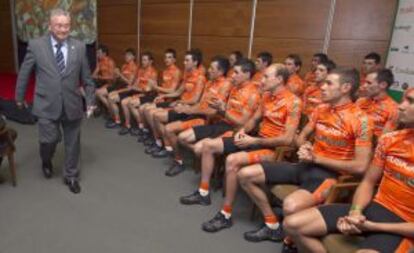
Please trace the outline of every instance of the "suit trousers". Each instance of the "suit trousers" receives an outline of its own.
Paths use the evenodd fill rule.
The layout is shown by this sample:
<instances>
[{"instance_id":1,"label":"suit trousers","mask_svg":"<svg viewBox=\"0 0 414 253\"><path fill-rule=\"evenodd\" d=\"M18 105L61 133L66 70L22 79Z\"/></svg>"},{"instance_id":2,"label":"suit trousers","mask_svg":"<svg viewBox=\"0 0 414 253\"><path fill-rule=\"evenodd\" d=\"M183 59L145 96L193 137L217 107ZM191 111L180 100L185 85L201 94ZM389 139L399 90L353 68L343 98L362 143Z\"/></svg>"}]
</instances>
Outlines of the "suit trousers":
<instances>
[{"instance_id":1,"label":"suit trousers","mask_svg":"<svg viewBox=\"0 0 414 253\"><path fill-rule=\"evenodd\" d=\"M48 163L52 160L57 143L62 140L62 129L63 131L63 138L65 154L64 161L63 177L70 179L77 179L80 173L79 168L80 144L80 136L81 120L83 119L69 120L65 114L63 109L63 112L61 117L57 120L53 120L45 118L39 118L38 121L39 138L40 146L40 154L43 163Z\"/></svg>"}]
</instances>

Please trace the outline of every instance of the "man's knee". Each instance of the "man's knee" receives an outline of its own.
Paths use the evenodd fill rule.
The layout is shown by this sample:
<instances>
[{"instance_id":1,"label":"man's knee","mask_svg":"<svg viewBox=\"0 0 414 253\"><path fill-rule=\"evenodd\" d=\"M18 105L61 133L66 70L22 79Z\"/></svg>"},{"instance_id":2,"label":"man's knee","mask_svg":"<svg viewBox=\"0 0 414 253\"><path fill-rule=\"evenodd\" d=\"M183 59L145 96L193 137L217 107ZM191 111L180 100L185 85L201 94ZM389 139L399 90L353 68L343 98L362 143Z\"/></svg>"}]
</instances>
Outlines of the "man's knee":
<instances>
[{"instance_id":1,"label":"man's knee","mask_svg":"<svg viewBox=\"0 0 414 253\"><path fill-rule=\"evenodd\" d=\"M240 162L239 156L235 154L231 154L227 156L226 161L226 174L231 173L237 173Z\"/></svg>"},{"instance_id":2,"label":"man's knee","mask_svg":"<svg viewBox=\"0 0 414 253\"><path fill-rule=\"evenodd\" d=\"M290 235L291 236L295 235L300 234L301 229L300 228L304 225L299 222L303 219L299 219L297 215L289 215L285 217L283 221L283 225L284 231Z\"/></svg>"}]
</instances>

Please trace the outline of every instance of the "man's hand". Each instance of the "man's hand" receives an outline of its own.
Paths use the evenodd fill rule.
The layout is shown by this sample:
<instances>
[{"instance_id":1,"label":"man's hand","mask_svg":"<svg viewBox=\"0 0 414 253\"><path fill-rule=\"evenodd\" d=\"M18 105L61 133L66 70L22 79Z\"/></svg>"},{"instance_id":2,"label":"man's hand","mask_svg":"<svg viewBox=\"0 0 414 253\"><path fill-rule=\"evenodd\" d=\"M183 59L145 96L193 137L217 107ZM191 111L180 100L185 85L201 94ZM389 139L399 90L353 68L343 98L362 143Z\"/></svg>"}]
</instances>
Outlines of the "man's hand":
<instances>
[{"instance_id":1,"label":"man's hand","mask_svg":"<svg viewBox=\"0 0 414 253\"><path fill-rule=\"evenodd\" d=\"M312 162L314 161L313 148L312 144L310 142L306 142L306 143L302 145L299 149L297 153L298 155L299 160L305 162Z\"/></svg>"},{"instance_id":2,"label":"man's hand","mask_svg":"<svg viewBox=\"0 0 414 253\"><path fill-rule=\"evenodd\" d=\"M162 95L160 95L156 97L153 102L155 103L159 103L164 101L164 96Z\"/></svg>"},{"instance_id":3,"label":"man's hand","mask_svg":"<svg viewBox=\"0 0 414 253\"><path fill-rule=\"evenodd\" d=\"M215 97L212 97L208 102L208 103L210 107L219 111L224 111L225 109L225 105L223 101Z\"/></svg>"},{"instance_id":4,"label":"man's hand","mask_svg":"<svg viewBox=\"0 0 414 253\"><path fill-rule=\"evenodd\" d=\"M355 225L349 222L349 221L346 217L342 217L338 219L337 224L337 229L342 233L346 235L352 235L361 234L362 231Z\"/></svg>"},{"instance_id":5,"label":"man's hand","mask_svg":"<svg viewBox=\"0 0 414 253\"><path fill-rule=\"evenodd\" d=\"M88 106L87 109L86 113L86 117L89 118L93 115L94 112L97 107L98 106Z\"/></svg>"},{"instance_id":6,"label":"man's hand","mask_svg":"<svg viewBox=\"0 0 414 253\"><path fill-rule=\"evenodd\" d=\"M235 140L234 138L235 145L241 148L244 148L257 144L257 140L259 139L253 137L249 135L244 133L245 134L240 134L238 138L235 135Z\"/></svg>"}]
</instances>

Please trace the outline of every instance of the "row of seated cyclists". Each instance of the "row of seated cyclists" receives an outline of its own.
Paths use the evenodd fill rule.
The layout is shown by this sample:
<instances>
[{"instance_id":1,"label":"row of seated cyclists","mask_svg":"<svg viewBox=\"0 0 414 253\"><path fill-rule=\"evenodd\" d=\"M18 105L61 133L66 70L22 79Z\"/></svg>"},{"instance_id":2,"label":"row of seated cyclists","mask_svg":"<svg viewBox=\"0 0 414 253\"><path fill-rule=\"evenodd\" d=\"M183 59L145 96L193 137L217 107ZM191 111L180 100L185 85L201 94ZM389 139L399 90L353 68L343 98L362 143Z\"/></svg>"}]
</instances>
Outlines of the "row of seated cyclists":
<instances>
[{"instance_id":1,"label":"row of seated cyclists","mask_svg":"<svg viewBox=\"0 0 414 253\"><path fill-rule=\"evenodd\" d=\"M310 70L302 81L298 73L303 63L297 54L288 55L283 63L272 63L272 55L267 52L258 53L255 62L243 57L239 51L232 52L228 58L217 56L213 58L207 70L202 66L202 52L196 48L185 53L183 73L176 65L176 51L167 48L164 57L165 66L159 81L157 71L153 66L152 53L142 53L139 67L135 61L135 53L132 49L125 50L125 62L121 69L117 69L105 46L100 46L97 52L98 64L93 76L98 86L96 93L110 117L105 127L118 129L120 135L131 134L146 146L145 152L155 158L171 158L172 164L166 171L166 176L175 176L185 170L182 155L183 149L191 149L201 160L201 180L194 192L179 199L183 205L210 205L210 182L218 155L225 155L225 195L222 207L215 216L201 225L205 232L217 232L233 225L232 210L239 185L262 212L264 223L260 228L243 234L246 240L254 242L269 240L283 243L282 252L327 252L320 240L325 234L334 233L365 236L358 252L407 252L412 245L414 213L414 90L408 89L400 105L388 96L387 90L394 82L393 71L380 67L380 55L369 53L363 60L361 76L355 68L340 68L324 54L318 53L313 56ZM329 191L340 175L350 175L363 178L350 204L323 205ZM272 209L265 188L276 184L296 184L299 188L283 200L283 222ZM275 161L275 148L286 146L297 147L298 163Z\"/></svg>"}]
</instances>

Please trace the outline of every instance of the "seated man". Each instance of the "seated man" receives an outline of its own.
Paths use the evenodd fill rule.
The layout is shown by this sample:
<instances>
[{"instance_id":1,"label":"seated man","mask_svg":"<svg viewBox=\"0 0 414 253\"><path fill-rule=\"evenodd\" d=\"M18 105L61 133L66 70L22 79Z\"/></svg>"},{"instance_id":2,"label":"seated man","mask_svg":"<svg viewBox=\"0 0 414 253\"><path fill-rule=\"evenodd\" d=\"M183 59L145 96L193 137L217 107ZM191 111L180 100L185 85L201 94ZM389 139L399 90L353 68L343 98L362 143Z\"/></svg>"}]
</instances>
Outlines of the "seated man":
<instances>
[{"instance_id":1,"label":"seated man","mask_svg":"<svg viewBox=\"0 0 414 253\"><path fill-rule=\"evenodd\" d=\"M372 120L374 124L374 135L377 140L382 134L395 130L397 126L398 116L398 104L388 95L387 91L390 85L394 84L394 77L392 72L388 69L381 69L370 73L365 78L365 82L361 85L361 89L364 90L364 97L359 98L356 103Z\"/></svg>"},{"instance_id":2,"label":"seated man","mask_svg":"<svg viewBox=\"0 0 414 253\"><path fill-rule=\"evenodd\" d=\"M150 116L146 118L151 127L154 141L149 141L143 143L147 145L146 153L151 154L155 148L162 148L163 146L161 132L161 126L163 123L168 121L169 111L172 109L178 108L183 105L191 105L196 104L201 96L206 81L205 77L199 69L199 59L200 55L198 51L191 50L186 53L184 61L185 71L184 78L179 88L173 93L162 95L161 98L175 98L179 97L179 99L173 102L164 104L156 104L156 108L149 111Z\"/></svg>"},{"instance_id":3,"label":"seated man","mask_svg":"<svg viewBox=\"0 0 414 253\"><path fill-rule=\"evenodd\" d=\"M97 60L97 64L95 69L92 74L92 77L95 81L96 87L99 88L101 87L110 85L113 81L115 76L114 74L115 68L115 63L112 58L109 57L109 51L107 47L102 44L98 46L98 48L96 52Z\"/></svg>"},{"instance_id":4,"label":"seated man","mask_svg":"<svg viewBox=\"0 0 414 253\"><path fill-rule=\"evenodd\" d=\"M285 65L288 69L290 73L290 76L288 81L287 84L288 89L299 97L301 97L304 91L305 87L305 85L303 81L298 74L302 65L302 62L300 57L296 54L291 54L286 57L285 61Z\"/></svg>"},{"instance_id":5,"label":"seated man","mask_svg":"<svg viewBox=\"0 0 414 253\"><path fill-rule=\"evenodd\" d=\"M174 152L175 157L174 162L182 165L183 161L181 156L177 149L177 135L184 130L201 125L205 125L208 120L215 115L217 111L209 106L210 99L219 99L226 103L231 87L232 88L231 82L225 76L229 66L228 60L224 57L216 56L212 60L208 70L209 80L206 84L201 98L198 104L190 106L177 106L172 110L168 112L167 124L160 127L165 148L166 149L161 149L155 148L152 154L155 158L164 157ZM167 170L167 174L171 174L171 172Z\"/></svg>"},{"instance_id":6,"label":"seated man","mask_svg":"<svg viewBox=\"0 0 414 253\"><path fill-rule=\"evenodd\" d=\"M260 52L257 56L256 61L255 59L256 72L254 76L252 78L252 82L254 82L258 84L262 84L261 83L265 69L271 65L273 60L273 55L268 52Z\"/></svg>"},{"instance_id":7,"label":"seated man","mask_svg":"<svg viewBox=\"0 0 414 253\"><path fill-rule=\"evenodd\" d=\"M359 98L360 97L365 96L364 93L364 87L362 87L362 85L365 81L366 76L370 73L374 72L379 69L380 69L381 61L381 57L378 53L374 52L371 52L364 57L361 68L361 73L360 80L361 86L358 93Z\"/></svg>"},{"instance_id":8,"label":"seated man","mask_svg":"<svg viewBox=\"0 0 414 253\"><path fill-rule=\"evenodd\" d=\"M124 88L129 85L131 85L133 79L135 75L137 68L135 61L136 54L134 49L129 48L125 50L125 56L124 54L125 62L121 68L121 72L118 68L115 68L114 73L115 78L114 82L105 84L96 90L96 95L110 113L112 108L109 106L108 96L110 92Z\"/></svg>"},{"instance_id":9,"label":"seated man","mask_svg":"<svg viewBox=\"0 0 414 253\"><path fill-rule=\"evenodd\" d=\"M216 123L209 125L201 126L197 126L184 131L179 134L179 141L184 145L192 149L196 155L201 155L203 148L204 142L223 135L226 134L232 134L233 130L238 131L251 117L259 106L260 100L260 92L257 84L251 81L251 77L253 76L255 69L254 63L247 59L242 59L235 64L233 77L232 80L234 86L230 93L226 104L222 99L214 99L210 100L210 106L216 110L221 117ZM170 171L184 171L184 166L176 163L174 168ZM208 161L214 165L214 157Z\"/></svg>"},{"instance_id":10,"label":"seated man","mask_svg":"<svg viewBox=\"0 0 414 253\"><path fill-rule=\"evenodd\" d=\"M289 73L283 64L273 64L265 70L261 85L263 89L263 98L259 107L243 128L236 133L233 137L229 137L210 139L203 143L202 155L202 172L200 186L198 190L193 194L180 199L181 203L186 204L210 204L209 187L209 183L213 169L211 161L216 154L229 154L226 159L225 194L225 198L223 208L218 212L214 218L202 225L202 229L208 232L216 232L222 229L232 226L231 213L232 215L232 207L237 190L237 173L240 168L247 165L266 161L270 162L275 160L275 156L274 149L279 146L287 146L291 144L293 140L300 121L302 106L301 100L286 88L285 84L289 76ZM251 134L257 125L258 127L258 135Z\"/></svg>"},{"instance_id":11,"label":"seated man","mask_svg":"<svg viewBox=\"0 0 414 253\"><path fill-rule=\"evenodd\" d=\"M130 111L136 121L138 127L137 131L131 133L139 136L149 132L148 125L145 120L144 114L144 110L151 108L155 108L155 106L152 102L157 99L157 100L161 100L160 97L164 94L169 94L175 92L181 80L181 72L176 65L176 51L170 48L165 51L164 57L164 61L166 68L162 73L162 79L160 85L153 85L152 88L157 97L154 98L153 93L145 96L134 95L130 101L128 105Z\"/></svg>"},{"instance_id":12,"label":"seated man","mask_svg":"<svg viewBox=\"0 0 414 253\"><path fill-rule=\"evenodd\" d=\"M241 187L246 191L260 210L264 218L265 225L258 230L245 233L244 236L246 240L255 242L265 240L281 241L283 237L282 227L271 207L266 194L261 187L266 184L293 184L298 185L299 189L295 191L284 199L283 206L284 215L288 215L321 203L325 200L325 194L336 181L337 177L342 174L354 174L358 175L364 173L369 162L371 152L372 124L366 114L352 102L352 97L358 88L359 77L357 69L335 69L329 74L321 87L322 93L322 100L325 104L320 105L314 112L309 122L299 135L297 143L301 144L298 154L300 162L294 164L285 162L271 163L267 162L245 167L239 171L238 176ZM304 140L312 133L314 133L314 140L313 144Z\"/></svg>"},{"instance_id":13,"label":"seated man","mask_svg":"<svg viewBox=\"0 0 414 253\"><path fill-rule=\"evenodd\" d=\"M236 62L241 59L243 58L243 54L239 51L234 51L229 55L228 60L230 64L229 71L228 71L226 76L231 79L232 76L234 72L233 68Z\"/></svg>"},{"instance_id":14,"label":"seated man","mask_svg":"<svg viewBox=\"0 0 414 253\"><path fill-rule=\"evenodd\" d=\"M140 96L143 96L151 91L151 86L149 83L157 83L157 72L153 66L153 55L149 52L144 52L141 56L141 64L138 69L132 84L126 88L114 91L109 94L109 102L113 116L113 121L108 123L106 126L109 128L116 128L121 127L121 121L119 111L119 107L118 103L120 103L125 117L124 124L123 128L118 132L122 135L128 133L131 127L130 120L130 114L128 108L129 99L134 95L140 94Z\"/></svg>"},{"instance_id":15,"label":"seated man","mask_svg":"<svg viewBox=\"0 0 414 253\"><path fill-rule=\"evenodd\" d=\"M316 86L316 71L317 65L321 63L321 62L325 62L328 61L328 57L326 54L322 53L318 53L314 54L311 60L311 67L310 71L305 74L304 81L305 85L305 89L310 86Z\"/></svg>"},{"instance_id":16,"label":"seated man","mask_svg":"<svg viewBox=\"0 0 414 253\"><path fill-rule=\"evenodd\" d=\"M414 175L414 154L413 150L414 140L414 88L406 91L405 97L399 108L399 122L405 125L403 129L385 134L380 137L371 165L355 193L352 204L333 204L305 210L286 217L284 223L285 230L297 246L300 252L327 252L320 240L324 236L331 233L342 233L348 235L359 235L365 238L359 246L359 252L412 252L414 235L414 193L413 183ZM379 187L376 192L376 187L379 182Z\"/></svg>"},{"instance_id":17,"label":"seated man","mask_svg":"<svg viewBox=\"0 0 414 253\"><path fill-rule=\"evenodd\" d=\"M322 96L320 87L322 86L328 74L335 68L336 68L336 64L330 60L326 60L328 61L323 61L317 64L316 68L314 72L315 76L314 83L309 84L306 88L302 97L304 104L304 114L309 118L312 114L314 109L322 103L321 96Z\"/></svg>"}]
</instances>

